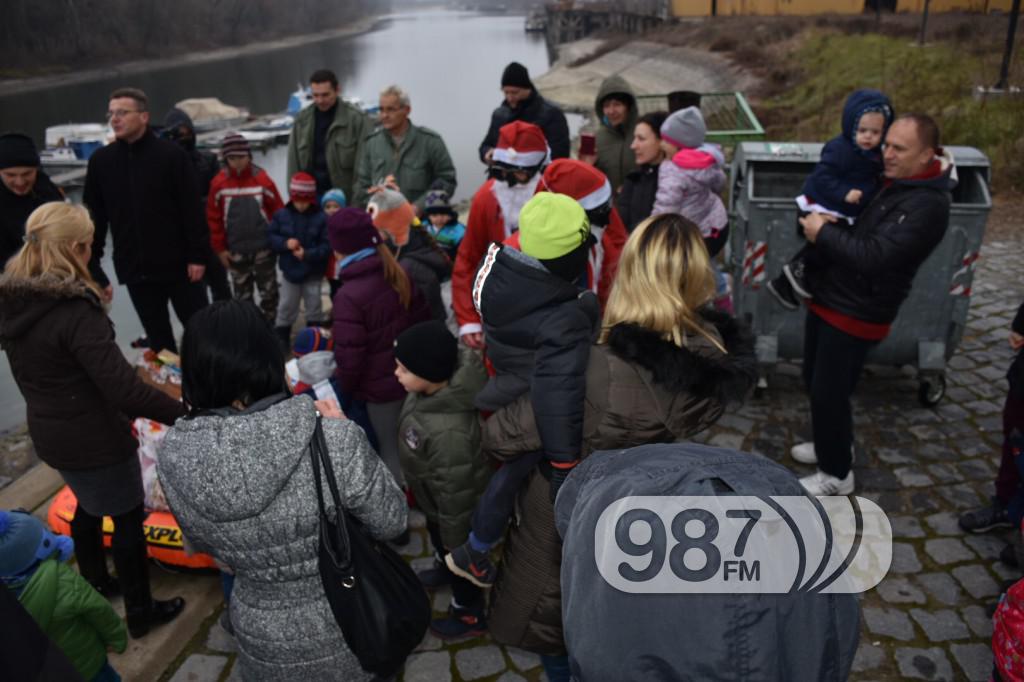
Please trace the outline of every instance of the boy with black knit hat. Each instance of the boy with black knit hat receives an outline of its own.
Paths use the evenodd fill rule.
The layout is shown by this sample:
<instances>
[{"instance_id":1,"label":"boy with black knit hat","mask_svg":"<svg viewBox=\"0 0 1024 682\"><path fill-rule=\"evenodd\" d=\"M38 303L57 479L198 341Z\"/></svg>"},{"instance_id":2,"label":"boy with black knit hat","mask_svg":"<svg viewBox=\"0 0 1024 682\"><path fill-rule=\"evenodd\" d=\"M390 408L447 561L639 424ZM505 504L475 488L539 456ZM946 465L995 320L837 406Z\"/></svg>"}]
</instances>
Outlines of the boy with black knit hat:
<instances>
[{"instance_id":1,"label":"boy with black knit hat","mask_svg":"<svg viewBox=\"0 0 1024 682\"><path fill-rule=\"evenodd\" d=\"M563 481L581 457L586 367L600 318L597 297L590 291L576 285L585 280L591 237L590 226L583 208L571 196L541 191L522 208L519 226L519 249L492 244L481 265L473 287L473 300L481 316L490 360L496 372L476 397L476 407L493 412L528 394L544 450L504 463L490 482L475 511L469 541L444 557L450 570L482 587L492 584L497 573L486 552L500 539L523 481L539 463L541 473L550 480L550 497L553 502Z\"/></svg>"},{"instance_id":2,"label":"boy with black knit hat","mask_svg":"<svg viewBox=\"0 0 1024 682\"><path fill-rule=\"evenodd\" d=\"M400 334L395 341L396 377L408 392L399 419L399 452L403 472L419 506L427 517L427 528L435 549L435 567L417 573L427 589L452 584L452 598L448 617L431 621L431 630L442 639L479 635L486 631L483 596L479 587L451 573L440 559L448 552L467 541L474 504L486 487L493 468L480 451L479 417L473 399L488 378L478 355L470 349L458 350L458 342L443 322L434 320L413 325Z\"/></svg>"}]
</instances>

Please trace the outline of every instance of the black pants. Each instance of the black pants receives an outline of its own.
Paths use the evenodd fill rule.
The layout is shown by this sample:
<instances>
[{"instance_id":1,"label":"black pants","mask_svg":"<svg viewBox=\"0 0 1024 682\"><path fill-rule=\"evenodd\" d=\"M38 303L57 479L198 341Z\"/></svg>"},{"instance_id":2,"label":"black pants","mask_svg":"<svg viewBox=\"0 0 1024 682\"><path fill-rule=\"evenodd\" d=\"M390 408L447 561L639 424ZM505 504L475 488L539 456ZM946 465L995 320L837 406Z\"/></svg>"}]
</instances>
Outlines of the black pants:
<instances>
[{"instance_id":1,"label":"black pants","mask_svg":"<svg viewBox=\"0 0 1024 682\"><path fill-rule=\"evenodd\" d=\"M168 306L169 301L180 321L184 326L193 314L207 305L208 301L205 287L202 282L193 283L184 279L174 283L136 283L127 285L128 293L145 331L152 349L156 351L165 349L178 352L171 324Z\"/></svg>"},{"instance_id":2,"label":"black pants","mask_svg":"<svg viewBox=\"0 0 1024 682\"><path fill-rule=\"evenodd\" d=\"M455 601L460 607L475 610L482 610L484 604L482 590L471 582L450 572L452 580L452 594ZM427 529L438 557L442 557L452 549L444 546L439 525L433 522L427 522Z\"/></svg>"},{"instance_id":3,"label":"black pants","mask_svg":"<svg viewBox=\"0 0 1024 682\"><path fill-rule=\"evenodd\" d=\"M510 517L514 510L515 499L531 471L543 459L543 452L527 453L513 460L504 462L500 468L492 475L487 487L475 507L472 519L472 532L478 540L493 545L502 537Z\"/></svg>"},{"instance_id":4,"label":"black pants","mask_svg":"<svg viewBox=\"0 0 1024 682\"><path fill-rule=\"evenodd\" d=\"M878 342L861 339L845 333L827 323L812 312L808 311L805 324L803 376L810 398L813 440L819 469L837 478L846 478L852 465L851 446L853 442L853 427L851 399L864 366L867 353Z\"/></svg>"},{"instance_id":5,"label":"black pants","mask_svg":"<svg viewBox=\"0 0 1024 682\"><path fill-rule=\"evenodd\" d=\"M207 262L203 280L207 287L209 287L211 298L215 301L230 300L232 297L232 291L229 283L227 271L220 259L211 249Z\"/></svg>"},{"instance_id":6,"label":"black pants","mask_svg":"<svg viewBox=\"0 0 1024 682\"><path fill-rule=\"evenodd\" d=\"M104 556L102 528L102 517L90 515L79 503L71 524L71 535L75 544L75 551L81 574L93 585L100 586L107 581L107 572ZM134 554L145 546L143 526L145 514L142 504L124 514L112 517L114 531L111 546L111 553Z\"/></svg>"}]
</instances>

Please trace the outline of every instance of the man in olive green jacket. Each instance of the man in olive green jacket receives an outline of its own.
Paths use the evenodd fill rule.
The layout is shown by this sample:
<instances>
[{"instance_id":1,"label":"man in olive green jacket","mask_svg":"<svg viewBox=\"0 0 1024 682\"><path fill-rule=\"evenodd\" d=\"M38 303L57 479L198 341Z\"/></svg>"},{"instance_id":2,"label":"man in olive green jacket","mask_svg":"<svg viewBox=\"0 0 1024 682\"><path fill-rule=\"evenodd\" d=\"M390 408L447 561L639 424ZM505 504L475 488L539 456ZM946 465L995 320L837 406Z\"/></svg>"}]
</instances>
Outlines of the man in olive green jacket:
<instances>
[{"instance_id":1,"label":"man in olive green jacket","mask_svg":"<svg viewBox=\"0 0 1024 682\"><path fill-rule=\"evenodd\" d=\"M612 187L616 191L621 187L627 174L636 168L634 153L630 147L638 114L637 102L631 87L621 76L613 75L604 80L595 99L595 110L599 125L596 135L596 160L594 165L607 176Z\"/></svg>"},{"instance_id":2,"label":"man in olive green jacket","mask_svg":"<svg viewBox=\"0 0 1024 682\"><path fill-rule=\"evenodd\" d=\"M367 190L390 175L403 193L415 207L417 214L421 216L427 192L436 184L451 197L456 189L456 171L444 141L438 133L428 128L414 125L409 119L411 105L407 94L396 86L389 86L380 95L380 127L366 138L358 168L354 206L365 206L368 199Z\"/></svg>"},{"instance_id":3,"label":"man in olive green jacket","mask_svg":"<svg viewBox=\"0 0 1024 682\"><path fill-rule=\"evenodd\" d=\"M310 173L316 180L318 197L332 188L338 188L351 198L355 185L356 169L366 135L372 130L372 125L366 114L341 99L337 78L333 72L322 68L311 76L311 92L314 104L297 113L289 142L287 172L289 177L300 171Z\"/></svg>"}]
</instances>

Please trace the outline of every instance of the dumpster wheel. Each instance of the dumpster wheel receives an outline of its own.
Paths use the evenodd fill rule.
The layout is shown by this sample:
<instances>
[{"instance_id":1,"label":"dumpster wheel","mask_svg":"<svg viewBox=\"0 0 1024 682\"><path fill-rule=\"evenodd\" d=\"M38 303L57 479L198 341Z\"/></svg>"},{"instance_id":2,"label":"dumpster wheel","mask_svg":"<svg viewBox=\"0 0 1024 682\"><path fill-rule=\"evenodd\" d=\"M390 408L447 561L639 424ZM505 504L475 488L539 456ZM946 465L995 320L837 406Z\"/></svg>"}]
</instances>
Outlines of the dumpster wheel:
<instances>
[{"instance_id":1,"label":"dumpster wheel","mask_svg":"<svg viewBox=\"0 0 1024 682\"><path fill-rule=\"evenodd\" d=\"M934 407L941 401L945 394L946 390L946 380L944 374L938 374L926 377L922 377L919 384L918 395L919 402L924 406L929 407Z\"/></svg>"}]
</instances>

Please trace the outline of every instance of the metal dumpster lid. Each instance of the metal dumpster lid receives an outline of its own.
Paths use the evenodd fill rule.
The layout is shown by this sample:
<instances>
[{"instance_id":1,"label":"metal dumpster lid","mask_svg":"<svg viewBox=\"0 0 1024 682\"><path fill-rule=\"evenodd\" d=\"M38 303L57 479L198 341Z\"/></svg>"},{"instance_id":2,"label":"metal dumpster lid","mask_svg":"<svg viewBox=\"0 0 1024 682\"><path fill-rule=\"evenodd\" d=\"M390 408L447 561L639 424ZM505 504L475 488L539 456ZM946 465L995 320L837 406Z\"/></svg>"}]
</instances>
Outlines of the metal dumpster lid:
<instances>
[{"instance_id":1,"label":"metal dumpster lid","mask_svg":"<svg viewBox=\"0 0 1024 682\"><path fill-rule=\"evenodd\" d=\"M816 163L819 159L823 143L793 142L774 142L770 141L760 142L747 141L737 144L733 162L738 165L757 161ZM959 167L990 167L990 162L987 156L977 148L962 146L946 146L945 148L952 156L955 164Z\"/></svg>"}]
</instances>

